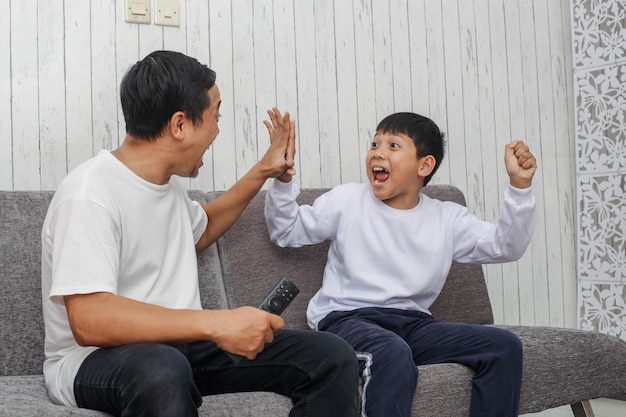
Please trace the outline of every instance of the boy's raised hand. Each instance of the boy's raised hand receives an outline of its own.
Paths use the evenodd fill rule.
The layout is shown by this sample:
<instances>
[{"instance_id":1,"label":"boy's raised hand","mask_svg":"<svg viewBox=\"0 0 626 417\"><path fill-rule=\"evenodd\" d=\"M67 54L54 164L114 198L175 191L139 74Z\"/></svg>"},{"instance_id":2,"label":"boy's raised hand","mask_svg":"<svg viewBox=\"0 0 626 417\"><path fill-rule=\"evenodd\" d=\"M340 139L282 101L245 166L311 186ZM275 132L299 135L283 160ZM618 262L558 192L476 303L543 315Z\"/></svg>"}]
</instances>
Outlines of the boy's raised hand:
<instances>
[{"instance_id":1,"label":"boy's raised hand","mask_svg":"<svg viewBox=\"0 0 626 417\"><path fill-rule=\"evenodd\" d=\"M536 159L530 151L528 146L522 140L517 140L505 146L505 154L504 159L507 172L510 178L510 183L513 187L520 188L529 188L532 184L532 179L536 171L537 167Z\"/></svg>"},{"instance_id":2,"label":"boy's raised hand","mask_svg":"<svg viewBox=\"0 0 626 417\"><path fill-rule=\"evenodd\" d=\"M277 178L283 182L290 182L292 178L296 173L295 168L295 121L292 121L288 112L282 115L279 109L275 107L267 112L271 121L264 120L263 122L267 128L270 136L270 147L263 159L268 159L276 170L271 176Z\"/></svg>"}]
</instances>

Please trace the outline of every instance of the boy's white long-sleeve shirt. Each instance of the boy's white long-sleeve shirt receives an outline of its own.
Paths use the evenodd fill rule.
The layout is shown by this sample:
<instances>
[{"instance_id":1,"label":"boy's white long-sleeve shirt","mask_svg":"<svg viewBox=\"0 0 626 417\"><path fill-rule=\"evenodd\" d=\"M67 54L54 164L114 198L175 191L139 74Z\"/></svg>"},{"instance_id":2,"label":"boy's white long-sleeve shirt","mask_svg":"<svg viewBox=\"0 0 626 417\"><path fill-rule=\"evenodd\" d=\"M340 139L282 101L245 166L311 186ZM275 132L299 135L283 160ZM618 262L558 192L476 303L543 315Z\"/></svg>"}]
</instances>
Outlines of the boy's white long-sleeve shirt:
<instances>
[{"instance_id":1,"label":"boy's white long-sleeve shirt","mask_svg":"<svg viewBox=\"0 0 626 417\"><path fill-rule=\"evenodd\" d=\"M348 311L364 307L382 307L427 312L441 291L452 262L485 264L515 261L522 256L530 242L535 223L535 200L531 188L517 189L510 186L505 190L501 214L497 224L481 221L459 204L432 199L422 193L418 206L409 210L399 210L390 207L374 196L368 183L353 183L338 186L317 198L312 205L297 205L296 198L300 191L295 182L285 183L274 180L268 189L265 206L265 217L272 242L282 247L296 247L331 240L322 286L310 301L307 312L308 323L313 329L331 311Z\"/></svg>"}]
</instances>

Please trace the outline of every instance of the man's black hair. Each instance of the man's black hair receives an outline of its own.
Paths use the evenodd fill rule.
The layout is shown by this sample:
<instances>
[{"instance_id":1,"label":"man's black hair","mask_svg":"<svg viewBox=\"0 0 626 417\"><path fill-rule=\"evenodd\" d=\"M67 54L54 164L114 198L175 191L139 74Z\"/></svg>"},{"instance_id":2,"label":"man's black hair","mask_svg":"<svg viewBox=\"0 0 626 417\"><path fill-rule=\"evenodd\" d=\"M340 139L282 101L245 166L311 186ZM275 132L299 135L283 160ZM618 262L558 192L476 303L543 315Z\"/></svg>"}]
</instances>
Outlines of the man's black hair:
<instances>
[{"instance_id":1,"label":"man's black hair","mask_svg":"<svg viewBox=\"0 0 626 417\"><path fill-rule=\"evenodd\" d=\"M445 142L445 136L431 119L415 113L407 112L398 112L390 115L384 118L378 125L376 131L381 133L404 134L412 139L416 148L418 158L428 155L432 155L435 159L435 166L432 172L428 176L423 179L426 186L439 167L444 156Z\"/></svg>"},{"instance_id":2,"label":"man's black hair","mask_svg":"<svg viewBox=\"0 0 626 417\"><path fill-rule=\"evenodd\" d=\"M208 90L214 86L216 76L215 72L195 59L178 52L168 51L155 51L133 65L127 72L122 80L120 87L120 95L122 108L126 124L127 134L146 140L154 140L164 131L172 115L177 111L181 111L195 124L202 120L202 114L209 105Z\"/></svg>"}]
</instances>

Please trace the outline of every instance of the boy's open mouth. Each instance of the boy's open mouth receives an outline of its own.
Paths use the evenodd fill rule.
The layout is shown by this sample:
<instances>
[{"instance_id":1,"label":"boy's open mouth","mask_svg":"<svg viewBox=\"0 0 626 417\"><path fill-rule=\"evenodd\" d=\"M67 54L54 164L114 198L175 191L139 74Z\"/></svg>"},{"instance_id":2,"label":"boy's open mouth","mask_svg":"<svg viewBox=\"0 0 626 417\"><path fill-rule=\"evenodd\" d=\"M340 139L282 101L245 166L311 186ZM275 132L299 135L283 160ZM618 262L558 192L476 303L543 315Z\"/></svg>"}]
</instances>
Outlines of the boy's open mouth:
<instances>
[{"instance_id":1,"label":"boy's open mouth","mask_svg":"<svg viewBox=\"0 0 626 417\"><path fill-rule=\"evenodd\" d=\"M372 168L373 174L373 178L375 183L384 183L389 177L389 171L381 167L374 167Z\"/></svg>"}]
</instances>

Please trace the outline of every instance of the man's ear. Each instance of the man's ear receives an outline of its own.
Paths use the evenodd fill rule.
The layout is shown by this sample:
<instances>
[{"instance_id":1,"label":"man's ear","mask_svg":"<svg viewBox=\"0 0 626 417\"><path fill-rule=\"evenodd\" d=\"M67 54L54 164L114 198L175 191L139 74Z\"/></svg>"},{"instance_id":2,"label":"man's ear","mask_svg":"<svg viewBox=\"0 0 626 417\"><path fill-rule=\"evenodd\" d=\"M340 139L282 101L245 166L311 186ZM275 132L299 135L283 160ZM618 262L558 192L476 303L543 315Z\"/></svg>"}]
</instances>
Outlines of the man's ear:
<instances>
[{"instance_id":1,"label":"man's ear","mask_svg":"<svg viewBox=\"0 0 626 417\"><path fill-rule=\"evenodd\" d=\"M182 111L176 111L171 117L167 128L172 136L181 141L184 137L185 129L185 125L188 121L185 115Z\"/></svg>"},{"instance_id":2,"label":"man's ear","mask_svg":"<svg viewBox=\"0 0 626 417\"><path fill-rule=\"evenodd\" d=\"M427 155L419 159L418 175L422 177L426 177L432 173L436 165L436 160L433 155Z\"/></svg>"}]
</instances>

